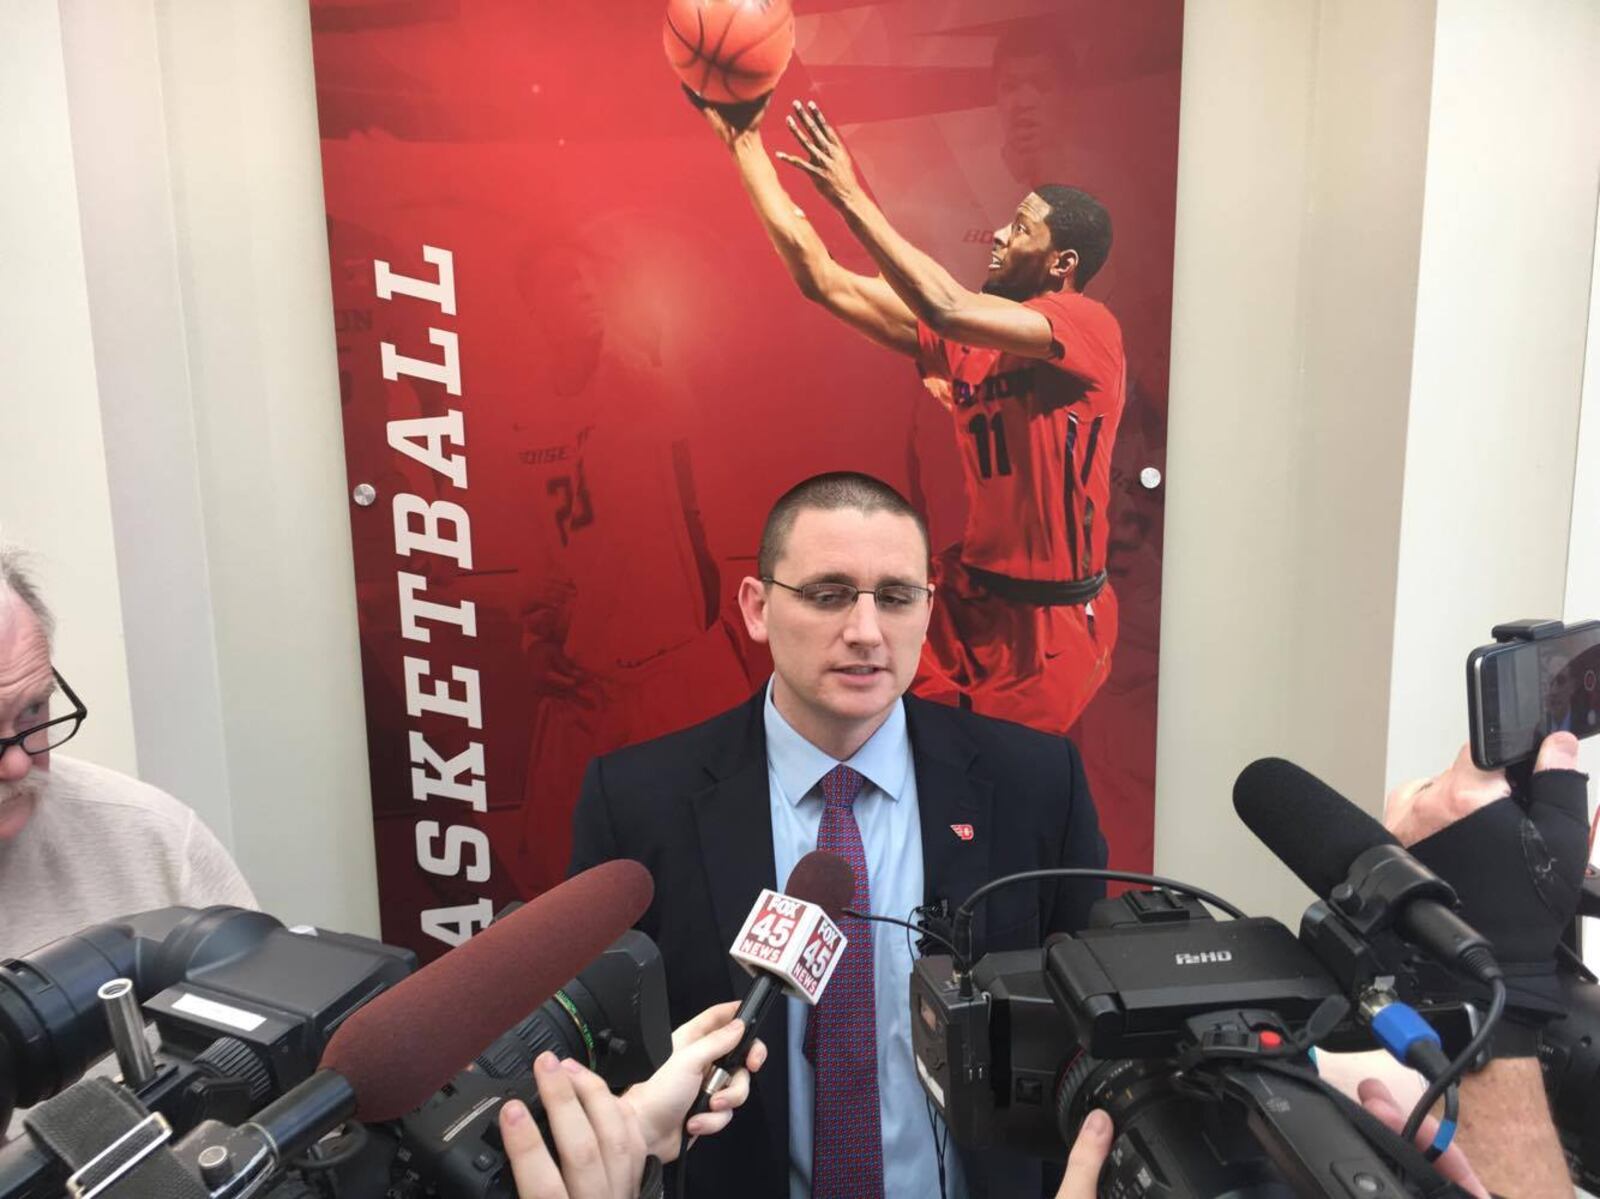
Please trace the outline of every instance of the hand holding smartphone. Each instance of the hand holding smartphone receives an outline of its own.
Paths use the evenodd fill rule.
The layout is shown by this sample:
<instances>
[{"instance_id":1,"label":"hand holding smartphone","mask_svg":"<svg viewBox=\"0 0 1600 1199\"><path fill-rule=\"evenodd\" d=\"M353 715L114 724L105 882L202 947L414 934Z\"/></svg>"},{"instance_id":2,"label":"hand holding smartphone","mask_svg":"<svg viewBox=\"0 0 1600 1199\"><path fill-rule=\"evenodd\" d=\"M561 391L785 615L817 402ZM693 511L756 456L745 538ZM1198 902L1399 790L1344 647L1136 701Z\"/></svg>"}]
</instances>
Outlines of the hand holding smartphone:
<instances>
[{"instance_id":1,"label":"hand holding smartphone","mask_svg":"<svg viewBox=\"0 0 1600 1199\"><path fill-rule=\"evenodd\" d=\"M1565 626L1559 622L1529 620L1495 627L1496 643L1474 649L1467 660L1467 674L1471 757L1477 767L1491 771L1534 756L1546 735L1566 730L1581 738L1600 732L1600 620Z\"/></svg>"}]
</instances>

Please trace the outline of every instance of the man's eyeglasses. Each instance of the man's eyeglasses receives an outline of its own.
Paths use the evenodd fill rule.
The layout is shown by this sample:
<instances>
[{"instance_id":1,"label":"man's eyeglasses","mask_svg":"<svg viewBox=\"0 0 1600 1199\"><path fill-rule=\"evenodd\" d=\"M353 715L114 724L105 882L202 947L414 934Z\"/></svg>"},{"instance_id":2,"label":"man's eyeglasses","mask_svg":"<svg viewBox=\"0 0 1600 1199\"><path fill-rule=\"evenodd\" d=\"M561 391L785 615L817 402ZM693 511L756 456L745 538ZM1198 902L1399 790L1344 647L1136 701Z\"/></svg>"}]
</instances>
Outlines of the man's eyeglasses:
<instances>
[{"instance_id":1,"label":"man's eyeglasses","mask_svg":"<svg viewBox=\"0 0 1600 1199\"><path fill-rule=\"evenodd\" d=\"M31 756L37 756L60 746L72 738L78 731L87 715L87 709L59 672L52 670L53 677L60 687L62 693L73 706L72 712L26 729L11 737L0 739L0 757L16 744Z\"/></svg>"},{"instance_id":2,"label":"man's eyeglasses","mask_svg":"<svg viewBox=\"0 0 1600 1199\"><path fill-rule=\"evenodd\" d=\"M905 583L886 583L872 589L865 589L838 582L817 582L796 586L783 583L769 576L764 576L762 581L795 593L811 608L824 613L842 613L853 608L861 594L871 594L880 615L909 614L928 601L933 588Z\"/></svg>"}]
</instances>

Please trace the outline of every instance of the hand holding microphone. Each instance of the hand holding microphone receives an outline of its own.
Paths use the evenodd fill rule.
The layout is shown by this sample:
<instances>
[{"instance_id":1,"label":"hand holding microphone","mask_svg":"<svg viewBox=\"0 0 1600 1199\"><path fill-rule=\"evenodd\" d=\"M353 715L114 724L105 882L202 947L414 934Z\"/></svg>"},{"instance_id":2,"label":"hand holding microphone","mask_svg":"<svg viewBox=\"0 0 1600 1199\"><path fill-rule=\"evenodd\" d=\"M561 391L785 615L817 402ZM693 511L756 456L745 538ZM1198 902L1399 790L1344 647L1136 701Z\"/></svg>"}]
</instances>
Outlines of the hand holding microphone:
<instances>
[{"instance_id":1,"label":"hand holding microphone","mask_svg":"<svg viewBox=\"0 0 1600 1199\"><path fill-rule=\"evenodd\" d=\"M854 894L854 874L842 857L825 851L814 851L801 858L792 871L783 893L763 889L729 952L755 979L737 1014L746 1031L738 1046L718 1061L707 1074L691 1113L691 1120L709 1110L714 1097L747 1062L757 1029L780 997L788 994L814 1006L818 1002L848 942L836 922Z\"/></svg>"},{"instance_id":2,"label":"hand holding microphone","mask_svg":"<svg viewBox=\"0 0 1600 1199\"><path fill-rule=\"evenodd\" d=\"M713 1135L727 1126L735 1112L749 1097L752 1077L766 1062L769 1050L763 1041L750 1039L749 1030L737 1017L738 1001L731 1001L709 1008L673 1031L673 1054L650 1079L629 1089L622 1098L638 1115L650 1152L668 1163L677 1157L683 1130L693 1137ZM731 1074L725 1087L710 1097L708 1109L690 1117L685 1130L685 1118L695 1104L709 1071L720 1061L728 1060L745 1044L750 1045L743 1061Z\"/></svg>"},{"instance_id":3,"label":"hand holding microphone","mask_svg":"<svg viewBox=\"0 0 1600 1199\"><path fill-rule=\"evenodd\" d=\"M535 1062L535 1078L556 1150L554 1154L521 1101L507 1102L499 1116L500 1131L516 1179L518 1199L632 1199L641 1193L640 1181L648 1155L670 1163L678 1154L684 1120L714 1062L735 1050L747 1031L735 1016L737 1000L709 1008L673 1031L674 1053L651 1078L618 1097L612 1095L602 1080L573 1060L558 1061L548 1052ZM757 1039L748 1053L747 1062L711 1100L711 1110L693 1117L687 1125L691 1136L712 1135L725 1127L749 1096L750 1078L766 1062L767 1048Z\"/></svg>"}]
</instances>

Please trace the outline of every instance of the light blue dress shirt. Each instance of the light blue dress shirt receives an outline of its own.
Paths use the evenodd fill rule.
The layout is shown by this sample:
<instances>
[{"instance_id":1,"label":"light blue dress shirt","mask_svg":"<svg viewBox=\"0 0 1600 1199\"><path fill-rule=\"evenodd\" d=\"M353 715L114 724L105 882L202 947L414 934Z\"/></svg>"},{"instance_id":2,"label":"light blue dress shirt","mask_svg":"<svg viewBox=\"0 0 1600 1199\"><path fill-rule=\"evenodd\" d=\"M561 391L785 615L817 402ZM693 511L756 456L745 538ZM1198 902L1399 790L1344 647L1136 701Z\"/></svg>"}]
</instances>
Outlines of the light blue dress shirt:
<instances>
[{"instance_id":1,"label":"light blue dress shirt","mask_svg":"<svg viewBox=\"0 0 1600 1199\"><path fill-rule=\"evenodd\" d=\"M875 1004L885 1195L935 1199L939 1194L938 1170L926 1099L914 1068L908 981L914 954L908 932L877 923L873 928ZM853 808L863 841L871 891L871 912L906 919L923 903L924 883L917 787L903 703L896 703L887 720L847 763L868 780ZM769 683L764 713L776 878L780 888L800 858L815 849L824 805L818 784L839 763L796 732L775 708ZM810 1199L813 1131L813 1071L802 1050L808 1005L788 998L790 1199ZM945 1152L949 1199L965 1195L953 1143Z\"/></svg>"}]
</instances>

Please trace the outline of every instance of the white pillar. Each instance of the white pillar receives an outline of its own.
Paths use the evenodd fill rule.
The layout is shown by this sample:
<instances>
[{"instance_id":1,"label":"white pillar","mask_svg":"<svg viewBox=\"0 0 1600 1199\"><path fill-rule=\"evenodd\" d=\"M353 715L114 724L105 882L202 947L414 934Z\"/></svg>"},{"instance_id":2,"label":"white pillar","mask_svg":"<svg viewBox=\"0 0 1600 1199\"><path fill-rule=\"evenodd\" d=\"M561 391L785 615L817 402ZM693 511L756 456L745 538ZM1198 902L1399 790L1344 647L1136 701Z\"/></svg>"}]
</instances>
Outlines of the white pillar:
<instances>
[{"instance_id":1,"label":"white pillar","mask_svg":"<svg viewBox=\"0 0 1600 1199\"><path fill-rule=\"evenodd\" d=\"M138 769L120 612L117 553L114 545L68 112L68 93L58 12L54 3L9 4L0 15L0 146L5 146L5 167L0 172L0 536L31 548L44 597L57 616L56 664L92 713L69 752L130 772Z\"/></svg>"},{"instance_id":2,"label":"white pillar","mask_svg":"<svg viewBox=\"0 0 1600 1199\"><path fill-rule=\"evenodd\" d=\"M1433 5L1372 2L1324 6L1240 0L1186 8L1158 743L1156 864L1160 872L1203 883L1253 911L1295 920L1310 896L1237 821L1230 804L1233 781L1249 760L1270 754L1299 761L1370 804L1381 791L1401 480L1428 110Z\"/></svg>"},{"instance_id":3,"label":"white pillar","mask_svg":"<svg viewBox=\"0 0 1600 1199\"><path fill-rule=\"evenodd\" d=\"M1390 782L1431 773L1448 763L1466 739L1465 658L1496 623L1521 617L1560 616L1565 602L1580 400L1593 273L1600 142L1600 7L1587 0L1562 0L1510 5L1493 0L1456 0L1439 6L1403 502L1387 757Z\"/></svg>"}]
</instances>

